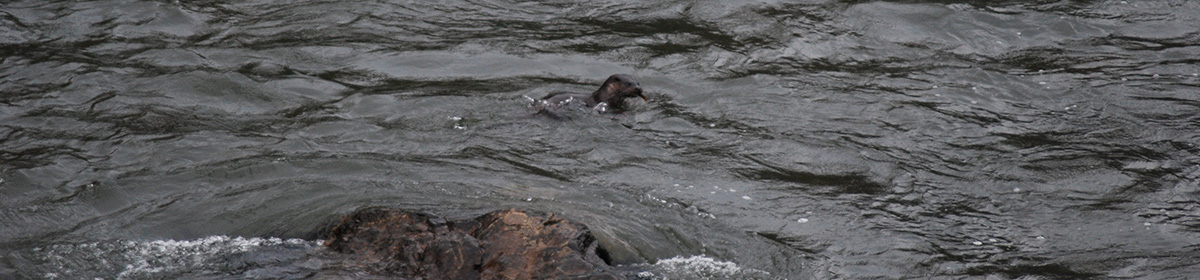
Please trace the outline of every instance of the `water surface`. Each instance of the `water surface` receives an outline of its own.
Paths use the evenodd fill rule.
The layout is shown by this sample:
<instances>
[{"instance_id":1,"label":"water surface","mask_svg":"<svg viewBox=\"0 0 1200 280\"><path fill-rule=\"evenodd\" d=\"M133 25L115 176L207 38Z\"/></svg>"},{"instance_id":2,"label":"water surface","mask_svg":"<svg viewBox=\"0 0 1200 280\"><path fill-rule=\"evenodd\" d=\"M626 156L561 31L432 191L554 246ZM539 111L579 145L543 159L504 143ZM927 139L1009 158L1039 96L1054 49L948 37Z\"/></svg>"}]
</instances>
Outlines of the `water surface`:
<instances>
[{"instance_id":1,"label":"water surface","mask_svg":"<svg viewBox=\"0 0 1200 280\"><path fill-rule=\"evenodd\" d=\"M286 278L367 277L320 248L321 231L341 215L366 206L393 206L460 218L512 207L550 211L589 225L631 277L678 279L1073 278L1179 279L1200 273L1200 76L1200 3L1193 1L765 1L746 3L667 1L510 2L478 1L344 3L340 1L167 1L17 2L0 5L0 273L5 278ZM614 72L638 76L651 101L634 101L625 114L587 114L564 122L533 117L529 101L555 91L590 92Z\"/></svg>"}]
</instances>

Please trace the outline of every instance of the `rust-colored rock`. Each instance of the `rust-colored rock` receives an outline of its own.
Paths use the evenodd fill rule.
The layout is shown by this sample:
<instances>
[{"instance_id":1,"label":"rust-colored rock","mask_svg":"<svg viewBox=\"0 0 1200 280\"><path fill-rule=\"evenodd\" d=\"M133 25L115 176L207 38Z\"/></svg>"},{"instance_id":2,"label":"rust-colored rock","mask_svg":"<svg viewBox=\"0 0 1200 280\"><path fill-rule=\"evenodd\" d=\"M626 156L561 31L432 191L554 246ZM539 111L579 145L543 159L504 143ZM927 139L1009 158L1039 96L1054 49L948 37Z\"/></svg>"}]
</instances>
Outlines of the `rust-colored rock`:
<instances>
[{"instance_id":1,"label":"rust-colored rock","mask_svg":"<svg viewBox=\"0 0 1200 280\"><path fill-rule=\"evenodd\" d=\"M472 219L448 222L433 215L381 208L370 208L361 210L345 218L330 233L325 245L336 251L353 255L353 259L373 272L388 275L429 279L622 279L596 254L598 243L586 226L549 214L526 210L500 210Z\"/></svg>"}]
</instances>

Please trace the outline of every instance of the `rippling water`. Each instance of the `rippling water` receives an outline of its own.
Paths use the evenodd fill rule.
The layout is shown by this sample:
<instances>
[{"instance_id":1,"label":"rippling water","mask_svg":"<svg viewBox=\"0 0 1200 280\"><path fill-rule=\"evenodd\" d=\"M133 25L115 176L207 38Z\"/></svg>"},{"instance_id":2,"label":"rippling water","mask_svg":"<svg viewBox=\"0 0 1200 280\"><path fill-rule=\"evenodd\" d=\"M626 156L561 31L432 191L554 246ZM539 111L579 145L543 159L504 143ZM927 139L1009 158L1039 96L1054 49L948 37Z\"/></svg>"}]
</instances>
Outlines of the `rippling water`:
<instances>
[{"instance_id":1,"label":"rippling water","mask_svg":"<svg viewBox=\"0 0 1200 280\"><path fill-rule=\"evenodd\" d=\"M704 278L1120 278L1177 279L1200 273L1200 25L1200 1L817 1L733 3L701 1L484 2L476 1L363 3L248 1L31 1L0 4L0 274L0 278L188 278L365 277L319 247L320 232L339 216L366 205L397 206L459 219L511 206L551 211L588 224L631 277ZM533 117L528 100L556 91L589 92L613 72L638 76L651 101L636 100L625 115L596 114L564 122Z\"/></svg>"}]
</instances>

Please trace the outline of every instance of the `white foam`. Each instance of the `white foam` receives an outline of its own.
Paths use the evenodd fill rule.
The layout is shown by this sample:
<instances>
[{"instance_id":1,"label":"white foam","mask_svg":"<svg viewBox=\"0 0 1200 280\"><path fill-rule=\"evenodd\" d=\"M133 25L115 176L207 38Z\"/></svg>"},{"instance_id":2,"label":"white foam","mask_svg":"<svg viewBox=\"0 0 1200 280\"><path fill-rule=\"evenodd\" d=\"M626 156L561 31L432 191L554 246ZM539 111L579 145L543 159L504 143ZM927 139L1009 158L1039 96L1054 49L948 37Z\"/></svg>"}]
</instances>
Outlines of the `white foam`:
<instances>
[{"instance_id":1,"label":"white foam","mask_svg":"<svg viewBox=\"0 0 1200 280\"><path fill-rule=\"evenodd\" d=\"M658 261L656 265L663 269L676 271L683 270L691 272L706 272L716 274L720 274L731 275L739 272L743 269L734 263L726 261L721 261L702 255L697 256L681 257L675 257Z\"/></svg>"},{"instance_id":2,"label":"white foam","mask_svg":"<svg viewBox=\"0 0 1200 280\"><path fill-rule=\"evenodd\" d=\"M308 241L299 239L259 238L228 237L229 236L211 236L194 240L159 240L147 242L140 242L128 241L124 243L130 248L126 251L133 263L126 265L124 270L120 273L118 278L124 279L136 276L146 276L199 264L209 263L209 259L226 254L247 252L255 248L265 246L292 245L319 245L321 241Z\"/></svg>"},{"instance_id":3,"label":"white foam","mask_svg":"<svg viewBox=\"0 0 1200 280\"><path fill-rule=\"evenodd\" d=\"M312 241L297 239L230 237L226 236L210 236L192 240L118 241L94 242L79 244L57 244L33 249L45 263L45 267L55 271L43 275L47 278L82 279L97 276L111 277L115 275L117 279L148 279L159 278L176 273L181 273L221 264L224 258L231 255L259 250L260 248L283 246L306 251L321 247L322 240Z\"/></svg>"},{"instance_id":4,"label":"white foam","mask_svg":"<svg viewBox=\"0 0 1200 280\"><path fill-rule=\"evenodd\" d=\"M711 257L703 255L695 255L697 256L677 257L659 260L654 266L669 274L687 279L733 279L758 278L769 273L760 270L743 268L733 262L717 260Z\"/></svg>"}]
</instances>

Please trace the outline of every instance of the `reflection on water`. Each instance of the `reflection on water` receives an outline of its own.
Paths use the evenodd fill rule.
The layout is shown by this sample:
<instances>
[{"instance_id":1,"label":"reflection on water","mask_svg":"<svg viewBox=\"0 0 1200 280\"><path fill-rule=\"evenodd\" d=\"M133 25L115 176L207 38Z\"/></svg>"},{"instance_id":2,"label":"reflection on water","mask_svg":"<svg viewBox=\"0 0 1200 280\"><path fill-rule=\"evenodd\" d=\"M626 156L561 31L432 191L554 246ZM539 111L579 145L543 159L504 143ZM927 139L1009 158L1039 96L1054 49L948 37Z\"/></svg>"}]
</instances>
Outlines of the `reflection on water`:
<instances>
[{"instance_id":1,"label":"reflection on water","mask_svg":"<svg viewBox=\"0 0 1200 280\"><path fill-rule=\"evenodd\" d=\"M632 278L954 278L963 276L1073 278L1183 278L1200 271L1195 244L1200 240L1200 101L1195 93L1200 83L1200 4L1189 1L1000 1L602 2L297 3L196 1L54 3L31 1L0 5L0 249L0 274L21 278L182 278L362 276L312 244L334 218L363 206L384 205L431 211L451 219L512 207L552 211L590 225ZM588 92L614 72L637 76L651 101L631 103L632 111L559 121L533 117L529 101L555 91Z\"/></svg>"}]
</instances>

